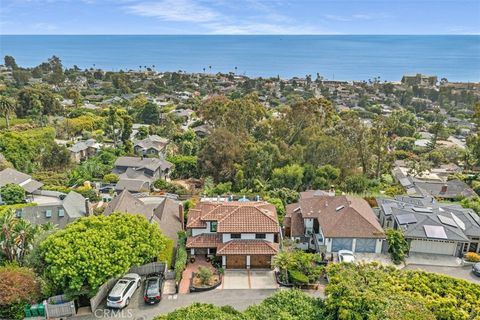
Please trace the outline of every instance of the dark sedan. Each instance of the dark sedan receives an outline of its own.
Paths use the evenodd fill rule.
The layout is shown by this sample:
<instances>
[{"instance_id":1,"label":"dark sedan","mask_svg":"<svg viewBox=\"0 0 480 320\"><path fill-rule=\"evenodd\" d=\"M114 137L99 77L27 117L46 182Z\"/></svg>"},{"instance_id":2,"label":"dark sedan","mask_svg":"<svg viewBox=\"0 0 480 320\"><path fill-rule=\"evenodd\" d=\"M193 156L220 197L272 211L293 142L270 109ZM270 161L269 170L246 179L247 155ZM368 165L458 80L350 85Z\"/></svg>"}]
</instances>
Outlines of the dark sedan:
<instances>
[{"instance_id":1,"label":"dark sedan","mask_svg":"<svg viewBox=\"0 0 480 320\"><path fill-rule=\"evenodd\" d=\"M149 275L148 275L145 282L144 299L145 303L148 304L154 304L160 302L161 298L161 292L163 280L163 276L160 274L151 274Z\"/></svg>"},{"instance_id":2,"label":"dark sedan","mask_svg":"<svg viewBox=\"0 0 480 320\"><path fill-rule=\"evenodd\" d=\"M480 261L479 263L475 263L472 268L472 271L475 275L480 276Z\"/></svg>"}]
</instances>

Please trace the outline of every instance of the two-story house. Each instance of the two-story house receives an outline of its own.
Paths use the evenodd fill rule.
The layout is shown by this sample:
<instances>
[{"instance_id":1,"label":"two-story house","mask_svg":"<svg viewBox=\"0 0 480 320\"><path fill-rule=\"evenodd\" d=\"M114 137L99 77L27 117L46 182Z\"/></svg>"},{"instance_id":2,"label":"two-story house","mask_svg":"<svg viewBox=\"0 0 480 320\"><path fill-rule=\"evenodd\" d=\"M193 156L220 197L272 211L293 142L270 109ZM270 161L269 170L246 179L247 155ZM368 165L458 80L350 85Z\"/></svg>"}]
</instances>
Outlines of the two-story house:
<instances>
[{"instance_id":1,"label":"two-story house","mask_svg":"<svg viewBox=\"0 0 480 320\"><path fill-rule=\"evenodd\" d=\"M78 141L70 147L68 149L70 152L74 161L77 163L79 163L92 157L93 156L100 150L101 146L95 139L87 139L89 140L82 141Z\"/></svg>"},{"instance_id":2,"label":"two-story house","mask_svg":"<svg viewBox=\"0 0 480 320\"><path fill-rule=\"evenodd\" d=\"M119 175L119 180L114 188L118 192L125 190L132 192L150 191L154 181L161 178L165 178L169 176L171 168L173 164L165 160L157 158L133 157L120 157L115 161L113 173Z\"/></svg>"},{"instance_id":3,"label":"two-story house","mask_svg":"<svg viewBox=\"0 0 480 320\"><path fill-rule=\"evenodd\" d=\"M421 253L460 256L468 252L473 252L480 253L480 218L472 209L464 208L461 205L453 203L444 203L436 201L434 197L428 196L397 196L393 199L388 199L378 198L377 202L379 206L379 215L381 224L386 228L392 228L400 230L404 233L406 239L409 244L409 253Z\"/></svg>"},{"instance_id":4,"label":"two-story house","mask_svg":"<svg viewBox=\"0 0 480 320\"><path fill-rule=\"evenodd\" d=\"M191 256L200 255L216 255L222 257L222 264L224 268L236 269L253 268L271 268L272 257L279 252L280 232L275 206L263 201L247 201L213 202L199 202L194 208L189 210L186 228L189 234L186 245Z\"/></svg>"},{"instance_id":5,"label":"two-story house","mask_svg":"<svg viewBox=\"0 0 480 320\"><path fill-rule=\"evenodd\" d=\"M335 196L334 192L313 191L301 192L299 202L287 205L284 223L285 229L285 236L290 238L296 242L297 247L305 250L309 249L329 253L341 250L350 250L354 252L375 253L380 253L385 239L385 234L373 210L364 199L350 196Z\"/></svg>"},{"instance_id":6,"label":"two-story house","mask_svg":"<svg viewBox=\"0 0 480 320\"><path fill-rule=\"evenodd\" d=\"M156 156L163 158L165 157L166 147L170 141L168 139L161 137L157 135L150 135L144 139L134 142L134 150L135 154L139 155L143 155Z\"/></svg>"},{"instance_id":7,"label":"two-story house","mask_svg":"<svg viewBox=\"0 0 480 320\"><path fill-rule=\"evenodd\" d=\"M45 191L40 195L35 195L33 201L37 204L34 206L28 206L16 209L16 216L26 219L34 225L40 225L48 223L51 223L61 229L65 228L66 225L77 219L90 215L92 210L91 210L89 201L77 192L71 191L67 194L65 194L53 191Z\"/></svg>"}]
</instances>

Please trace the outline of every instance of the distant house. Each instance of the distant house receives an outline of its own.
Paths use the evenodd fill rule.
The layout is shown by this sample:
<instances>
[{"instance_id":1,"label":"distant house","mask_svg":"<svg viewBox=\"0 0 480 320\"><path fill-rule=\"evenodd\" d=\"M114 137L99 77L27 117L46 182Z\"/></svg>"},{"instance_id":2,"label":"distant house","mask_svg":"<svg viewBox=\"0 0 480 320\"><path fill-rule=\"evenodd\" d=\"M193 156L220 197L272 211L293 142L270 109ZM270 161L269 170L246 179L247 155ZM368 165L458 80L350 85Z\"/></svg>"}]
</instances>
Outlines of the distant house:
<instances>
[{"instance_id":1,"label":"distant house","mask_svg":"<svg viewBox=\"0 0 480 320\"><path fill-rule=\"evenodd\" d=\"M460 169L454 165L444 165L440 167L433 169L429 172L417 177L410 176L408 172L408 168L401 166L396 166L392 172L394 176L405 189L408 195L432 196L438 199L446 199L453 200L458 198L478 196L477 195L474 190L469 187L466 183L458 179L447 180L449 174L458 173Z\"/></svg>"},{"instance_id":2,"label":"distant house","mask_svg":"<svg viewBox=\"0 0 480 320\"><path fill-rule=\"evenodd\" d=\"M393 199L377 199L380 211L380 222L385 228L389 227L403 231L405 237L409 243L410 253L422 253L446 255L460 256L468 252L475 252L480 253L480 219L476 213L471 209L467 209L457 204L441 203L437 202L434 197L412 196L397 196Z\"/></svg>"},{"instance_id":3,"label":"distant house","mask_svg":"<svg viewBox=\"0 0 480 320\"><path fill-rule=\"evenodd\" d=\"M71 152L72 158L73 158L75 162L80 163L80 162L88 159L93 156L100 150L101 146L101 144L97 143L95 139L90 139L83 141L79 141L67 149Z\"/></svg>"},{"instance_id":4,"label":"distant house","mask_svg":"<svg viewBox=\"0 0 480 320\"><path fill-rule=\"evenodd\" d=\"M119 175L119 180L114 188L118 192L125 190L132 192L150 191L154 181L161 178L165 178L169 176L173 164L165 160L157 158L133 157L120 157L115 161L113 173Z\"/></svg>"},{"instance_id":5,"label":"distant house","mask_svg":"<svg viewBox=\"0 0 480 320\"><path fill-rule=\"evenodd\" d=\"M129 191L124 190L111 201L105 209L104 214L109 215L115 212L124 212L143 215L149 222L158 224L163 234L170 238L176 242L177 238L177 232L183 230L183 207L181 203L167 197L151 197L135 198Z\"/></svg>"},{"instance_id":6,"label":"distant house","mask_svg":"<svg viewBox=\"0 0 480 320\"><path fill-rule=\"evenodd\" d=\"M134 152L138 155L153 155L158 156L163 158L165 155L166 147L170 141L167 139L156 135L152 135L140 141L136 141L134 145Z\"/></svg>"},{"instance_id":7,"label":"distant house","mask_svg":"<svg viewBox=\"0 0 480 320\"><path fill-rule=\"evenodd\" d=\"M182 118L184 122L185 123L189 121L194 113L194 111L190 109L177 109L172 111L172 113L178 117Z\"/></svg>"},{"instance_id":8,"label":"distant house","mask_svg":"<svg viewBox=\"0 0 480 320\"><path fill-rule=\"evenodd\" d=\"M201 125L199 126L193 128L193 129L196 134L199 138L202 138L206 137L209 133L210 132L210 128L206 125Z\"/></svg>"},{"instance_id":9,"label":"distant house","mask_svg":"<svg viewBox=\"0 0 480 320\"><path fill-rule=\"evenodd\" d=\"M373 210L365 200L350 196L337 196L333 194L320 191L309 191L302 194L298 203L289 204L286 208L287 213L284 220L285 236L294 240L299 248L328 252L337 252L344 249L356 252L380 253L385 239L384 232Z\"/></svg>"},{"instance_id":10,"label":"distant house","mask_svg":"<svg viewBox=\"0 0 480 320\"><path fill-rule=\"evenodd\" d=\"M33 201L37 205L16 209L16 216L26 219L35 225L41 225L49 222L58 226L58 228L63 229L68 224L79 218L87 216L90 214L90 205L88 199L84 198L81 194L71 191L67 195L56 192L45 192L49 195L35 195Z\"/></svg>"},{"instance_id":11,"label":"distant house","mask_svg":"<svg viewBox=\"0 0 480 320\"><path fill-rule=\"evenodd\" d=\"M189 211L186 229L192 235L188 237L186 245L192 255L216 255L222 257L222 264L224 268L242 269L259 268L271 268L272 257L279 252L280 230L275 206L264 201L230 201L224 202L202 201Z\"/></svg>"},{"instance_id":12,"label":"distant house","mask_svg":"<svg viewBox=\"0 0 480 320\"><path fill-rule=\"evenodd\" d=\"M11 168L6 168L0 172L0 187L4 186L8 184L14 184L18 185L24 189L27 193L32 194L43 186L43 183L40 182L33 179L31 176Z\"/></svg>"}]
</instances>

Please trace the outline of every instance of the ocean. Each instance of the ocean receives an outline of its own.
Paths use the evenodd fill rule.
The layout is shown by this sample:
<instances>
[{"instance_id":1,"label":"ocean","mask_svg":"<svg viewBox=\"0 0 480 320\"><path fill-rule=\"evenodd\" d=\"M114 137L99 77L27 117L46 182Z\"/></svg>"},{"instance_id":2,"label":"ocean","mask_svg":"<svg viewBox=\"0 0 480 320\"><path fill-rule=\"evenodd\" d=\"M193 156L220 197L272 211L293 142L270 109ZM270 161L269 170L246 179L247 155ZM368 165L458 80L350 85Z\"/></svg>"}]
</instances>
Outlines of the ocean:
<instances>
[{"instance_id":1,"label":"ocean","mask_svg":"<svg viewBox=\"0 0 480 320\"><path fill-rule=\"evenodd\" d=\"M53 55L59 56L65 65L70 67L76 65L83 69L93 67L116 71L155 66L155 70L164 71L209 72L233 72L253 77L274 77L279 76L283 78L300 77L310 74L314 80L318 73L327 80L368 80L378 76L382 80L399 81L404 74L414 74L419 73L444 77L451 81L480 82L480 35L466 36L361 36L347 35L315 36L234 36L120 35L116 36L86 35L30 36L0 35L0 55L13 55L20 66L31 67L39 64Z\"/></svg>"}]
</instances>

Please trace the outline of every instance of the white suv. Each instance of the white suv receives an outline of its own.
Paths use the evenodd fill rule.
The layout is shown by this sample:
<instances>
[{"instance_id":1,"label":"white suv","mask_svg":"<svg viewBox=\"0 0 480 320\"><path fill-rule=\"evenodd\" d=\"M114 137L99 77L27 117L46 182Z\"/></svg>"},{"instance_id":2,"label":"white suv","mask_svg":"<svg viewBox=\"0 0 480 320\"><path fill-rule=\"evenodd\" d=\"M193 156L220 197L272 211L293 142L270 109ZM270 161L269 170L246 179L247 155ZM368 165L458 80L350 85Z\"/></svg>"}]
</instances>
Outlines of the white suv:
<instances>
[{"instance_id":1,"label":"white suv","mask_svg":"<svg viewBox=\"0 0 480 320\"><path fill-rule=\"evenodd\" d=\"M339 262L353 263L355 261L355 257L352 251L348 250L342 250L338 251Z\"/></svg>"},{"instance_id":2,"label":"white suv","mask_svg":"<svg viewBox=\"0 0 480 320\"><path fill-rule=\"evenodd\" d=\"M123 276L115 285L110 292L107 298L107 306L113 308L118 308L120 309L126 307L129 303L132 296L136 290L141 284L141 277L137 274L131 273Z\"/></svg>"}]
</instances>

